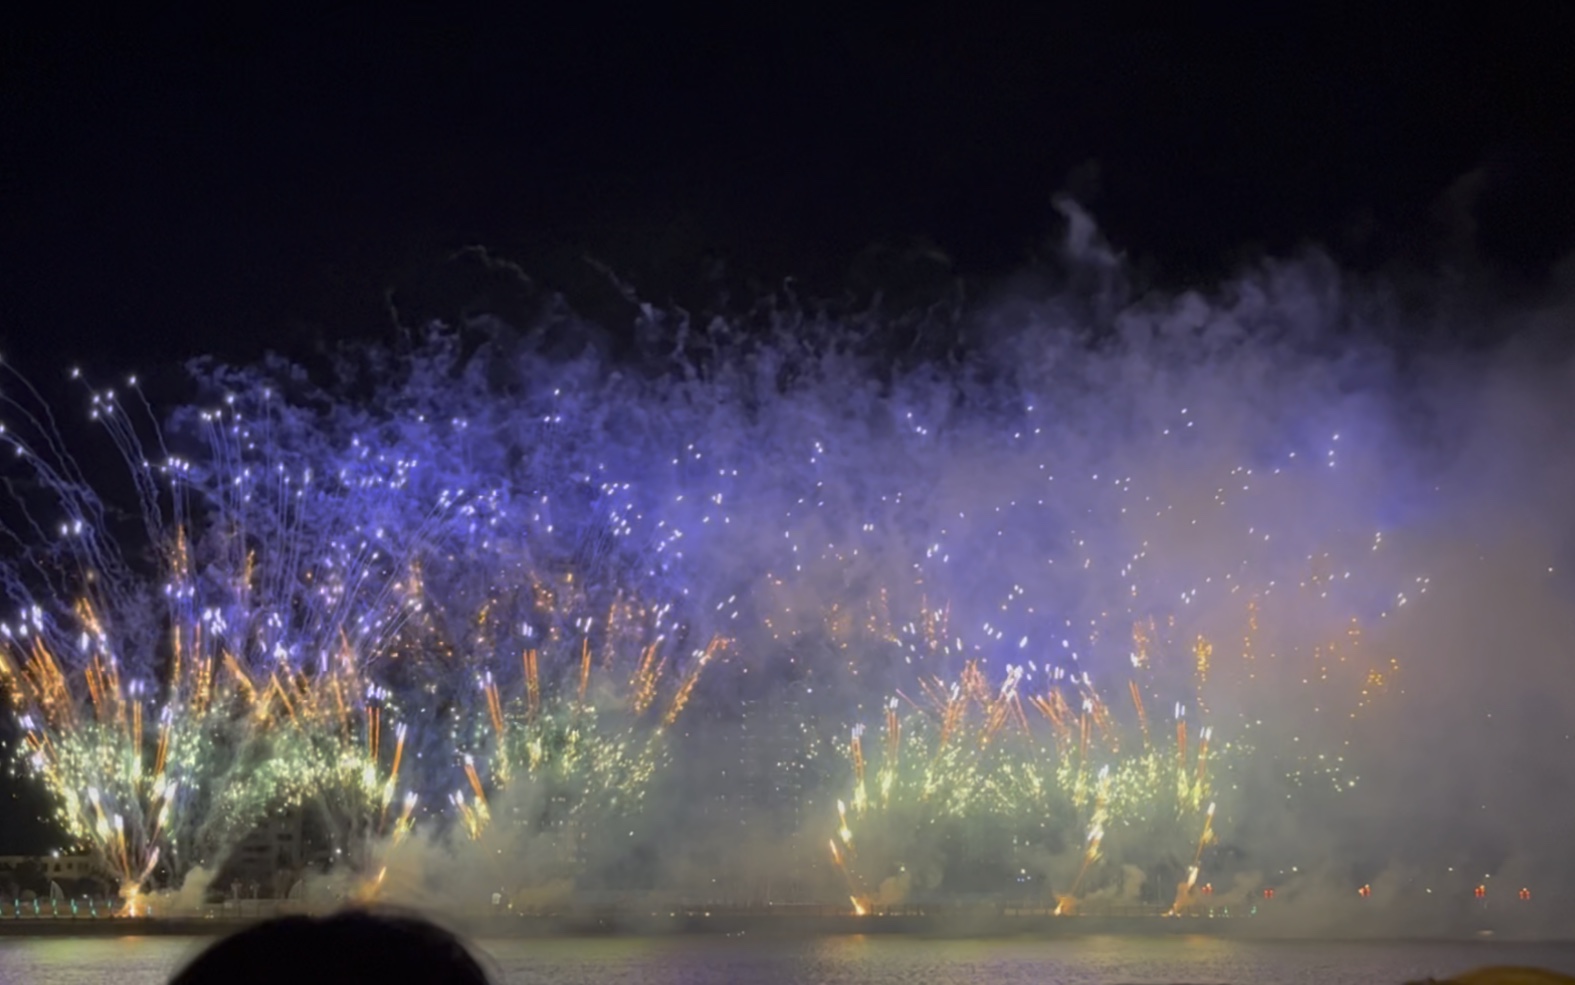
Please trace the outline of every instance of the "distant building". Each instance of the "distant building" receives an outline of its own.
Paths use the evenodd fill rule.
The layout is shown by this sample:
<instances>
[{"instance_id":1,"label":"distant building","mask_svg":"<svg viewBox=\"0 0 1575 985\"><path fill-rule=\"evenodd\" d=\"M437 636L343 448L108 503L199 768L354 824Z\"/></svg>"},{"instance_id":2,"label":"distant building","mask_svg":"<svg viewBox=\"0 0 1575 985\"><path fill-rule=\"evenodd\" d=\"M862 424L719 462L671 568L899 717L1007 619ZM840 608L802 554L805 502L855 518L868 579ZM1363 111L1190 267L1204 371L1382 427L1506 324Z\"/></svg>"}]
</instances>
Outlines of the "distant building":
<instances>
[{"instance_id":1,"label":"distant building","mask_svg":"<svg viewBox=\"0 0 1575 985\"><path fill-rule=\"evenodd\" d=\"M212 886L226 897L251 898L284 898L311 860L306 828L302 811L291 811L266 819L238 845L225 863Z\"/></svg>"},{"instance_id":2,"label":"distant building","mask_svg":"<svg viewBox=\"0 0 1575 985\"><path fill-rule=\"evenodd\" d=\"M68 894L76 895L85 892L94 895L106 893L114 888L115 880L111 872L97 857L89 855L52 855L43 856L0 856L0 886L10 885L18 894L29 891L42 895L48 894L50 883L56 883Z\"/></svg>"}]
</instances>

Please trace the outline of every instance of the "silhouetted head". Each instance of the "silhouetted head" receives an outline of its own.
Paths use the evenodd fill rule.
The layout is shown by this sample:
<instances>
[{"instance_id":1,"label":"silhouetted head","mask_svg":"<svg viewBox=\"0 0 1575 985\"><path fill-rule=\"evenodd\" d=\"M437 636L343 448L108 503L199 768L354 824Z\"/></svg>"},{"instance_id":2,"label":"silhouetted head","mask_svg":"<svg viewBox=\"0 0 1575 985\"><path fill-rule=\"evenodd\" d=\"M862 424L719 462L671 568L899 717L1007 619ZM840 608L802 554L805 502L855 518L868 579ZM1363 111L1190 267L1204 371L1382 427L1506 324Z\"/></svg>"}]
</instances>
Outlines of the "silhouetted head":
<instances>
[{"instance_id":1,"label":"silhouetted head","mask_svg":"<svg viewBox=\"0 0 1575 985\"><path fill-rule=\"evenodd\" d=\"M215 942L170 980L172 985L340 985L363 980L388 985L448 983L455 985L489 985L491 980L477 959L457 936L422 919L406 915L355 910L321 918L293 916L263 922Z\"/></svg>"}]
</instances>

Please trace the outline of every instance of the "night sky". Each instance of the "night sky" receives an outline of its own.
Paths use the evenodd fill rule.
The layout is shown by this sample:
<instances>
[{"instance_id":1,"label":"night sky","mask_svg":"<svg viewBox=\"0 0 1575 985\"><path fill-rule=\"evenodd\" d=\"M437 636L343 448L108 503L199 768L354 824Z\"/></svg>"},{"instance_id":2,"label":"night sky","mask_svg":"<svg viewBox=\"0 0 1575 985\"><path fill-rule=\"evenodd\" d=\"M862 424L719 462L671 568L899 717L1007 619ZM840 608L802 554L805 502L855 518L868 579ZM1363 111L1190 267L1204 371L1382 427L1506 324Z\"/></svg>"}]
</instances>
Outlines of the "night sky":
<instances>
[{"instance_id":1,"label":"night sky","mask_svg":"<svg viewBox=\"0 0 1575 985\"><path fill-rule=\"evenodd\" d=\"M1122 4L928 3L898 15L853 20L796 5L746 4L701 18L656 6L569 15L519 4L501 20L409 6L373 15L243 13L222 4L197 17L61 8L27 24L12 22L0 42L0 353L37 377L78 361L108 375L211 353L238 359L390 332L389 290L407 311L467 289L434 283L452 251L479 243L571 296L596 279L581 257L596 256L658 301L702 290L720 261L743 283L773 284L790 275L828 293L878 282L861 265L873 247L936 249L968 278L1003 277L1030 260L1057 231L1056 194L1082 201L1118 247L1170 284L1212 277L1253 256L1322 245L1354 269L1450 263L1465 255L1510 286L1542 281L1575 244L1575 5L1530 0L1517 4L1198 5L1203 12ZM0 853L38 847L7 822Z\"/></svg>"},{"instance_id":2,"label":"night sky","mask_svg":"<svg viewBox=\"0 0 1575 985\"><path fill-rule=\"evenodd\" d=\"M644 4L637 13L567 15L523 6L501 20L410 8L375 16L254 14L150 17L74 9L7 32L3 59L3 280L0 284L0 344L33 368L86 358L108 370L211 351L238 356L387 331L386 290L415 295L450 251L474 243L516 260L548 286L572 289L588 276L582 255L601 258L654 297L683 296L718 257L769 285L790 274L829 291L843 286L867 247L938 246L961 274L995 276L1024 263L1056 230L1053 196L1067 190L1087 205L1118 246L1172 281L1207 275L1257 253L1321 243L1354 267L1436 257L1468 240L1512 275L1536 277L1573 242L1575 207L1567 176L1575 165L1575 8L1558 1L1509 5L1319 5L1274 13L1214 4L1201 13L1135 14L1123 5L986 3L857 20L782 4L699 18Z\"/></svg>"}]
</instances>

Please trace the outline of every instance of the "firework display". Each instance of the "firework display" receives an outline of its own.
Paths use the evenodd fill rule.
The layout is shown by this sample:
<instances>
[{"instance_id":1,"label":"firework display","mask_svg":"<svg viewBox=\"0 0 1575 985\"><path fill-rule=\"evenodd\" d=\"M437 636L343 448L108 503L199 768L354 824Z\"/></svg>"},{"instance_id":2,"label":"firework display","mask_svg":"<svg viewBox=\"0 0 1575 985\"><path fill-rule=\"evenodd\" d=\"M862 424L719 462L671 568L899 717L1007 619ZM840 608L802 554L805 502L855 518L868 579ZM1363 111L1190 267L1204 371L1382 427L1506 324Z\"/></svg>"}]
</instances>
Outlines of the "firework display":
<instances>
[{"instance_id":1,"label":"firework display","mask_svg":"<svg viewBox=\"0 0 1575 985\"><path fill-rule=\"evenodd\" d=\"M493 821L489 798L505 793L516 799L521 786L531 787L534 816L515 819L532 831L573 826L604 816L634 810L669 752L663 737L690 702L703 670L727 644L718 636L680 662L669 650L675 643L661 632L663 611L649 612L620 600L600 622L589 616L571 622L568 633L553 623L538 635L529 622L522 624L526 641L514 675L500 667L479 672L476 702L453 715L453 742L462 755L464 782L450 797L470 839L479 839ZM570 584L557 593L538 584L531 593L532 604L556 611L579 595ZM501 679L518 681L506 699ZM667 627L682 640L682 627Z\"/></svg>"},{"instance_id":2,"label":"firework display","mask_svg":"<svg viewBox=\"0 0 1575 985\"><path fill-rule=\"evenodd\" d=\"M376 694L362 675L399 631L402 604L391 583L403 547L365 522L396 522L386 511L400 482L398 463L353 461L328 483L266 456L270 416L261 414L258 432L238 409L200 415L206 457L198 462L171 454L157 428L151 432L164 457L155 464L133 419L110 390L92 395L93 415L113 439L137 492L146 557L130 558L119 547L114 515L66 454L50 418L13 399L9 406L26 428L11 428L6 437L37 483L37 495L15 500L15 511L36 529L41 513L59 515L58 536L26 545L5 569L6 590L22 605L23 618L5 627L5 673L26 739L24 764L56 794L66 832L87 842L118 878L128 907L148 884L178 885L193 868L216 869L240 839L268 816L365 784L378 750ZM352 496L365 513L343 514Z\"/></svg>"},{"instance_id":3,"label":"firework display","mask_svg":"<svg viewBox=\"0 0 1575 985\"><path fill-rule=\"evenodd\" d=\"M624 705L631 718L620 737L600 723L615 709L597 710L628 634L612 626L592 676L590 618L575 621L580 643L574 683L564 683L534 645L519 651L526 670L519 714L505 713L490 670L480 677L493 731L471 735L470 705L450 687L468 669L486 666L479 636L450 640L445 629L469 620L483 626L507 604L488 597L476 617L464 610L464 584L437 606L422 573L465 551L467 564L494 545L469 542L484 502L445 489L429 499L408 486L416 461L354 442L326 480L287 460L312 454L276 433L298 423L265 392L194 417L206 450L200 462L172 456L150 465L137 424L108 390L92 395L93 418L107 429L135 484L150 561L128 561L107 528L105 504L68 455L46 409L10 401L24 428L11 427L5 437L37 482L39 495L16 501L17 512L36 530L41 511L64 513L58 536L32 545L5 568L6 588L23 606L21 618L1 626L0 674L18 711L23 766L57 798L61 826L115 874L128 913L147 888L178 886L194 869L217 870L240 840L270 816L304 809L320 828L335 864L358 876L356 893L376 892L385 856L412 831L424 783L439 787L461 760L475 801L453 796L460 820L474 836L486 819L486 800L471 749L487 758L488 786L502 788L518 774L588 781L575 800L637 795L660 760L660 732L675 722L694 692L699 673L724 644L717 638L683 661L666 654L662 635L637 651ZM414 776L396 690L420 703L411 719L453 740L447 759ZM548 654L562 641L569 602L559 605L539 577L521 577L526 610L541 623ZM513 562L500 541L492 555L494 573ZM160 447L166 435L147 426Z\"/></svg>"},{"instance_id":4,"label":"firework display","mask_svg":"<svg viewBox=\"0 0 1575 985\"><path fill-rule=\"evenodd\" d=\"M870 718L853 726L841 746L851 775L850 789L837 802L831 857L861 913L913 899L946 887L955 892L963 871L945 872L935 862L950 857L960 870L1007 866L1016 876L1049 883L1059 913L1072 912L1081 896L1115 876L1098 865L1110 845L1124 865L1179 874L1172 913L1194 904L1204 850L1212 841L1217 788L1239 800L1242 780L1233 769L1250 755L1270 755L1291 785L1321 780L1335 793L1355 783L1339 769L1349 737L1337 732L1315 749L1253 749L1248 723L1232 722L1237 737L1217 741L1206 711L1212 693L1246 694L1261 668L1251 644L1260 609L1255 601L1242 611L1243 651L1238 660L1221 667L1208 640L1197 636L1187 648L1163 637L1152 620L1131 627L1129 666L1108 691L1094 686L1090 672L1065 664L1005 663L998 677L986 675L982 646L967 646L949 627L945 611L931 612L861 644L861 653L890 648L913 673ZM1383 677L1353 658L1364 674L1321 689L1320 698L1353 715L1377 700ZM1189 663L1193 678L1187 688L1163 685L1154 660L1165 649ZM1308 655L1326 675L1335 645ZM961 666L951 679L924 668ZM989 831L996 844L977 843Z\"/></svg>"},{"instance_id":5,"label":"firework display","mask_svg":"<svg viewBox=\"0 0 1575 985\"><path fill-rule=\"evenodd\" d=\"M19 377L7 377L8 442L29 481L7 508L4 584L18 614L1 627L0 669L17 713L20 767L49 789L63 829L114 871L124 901L220 869L245 835L274 816L309 816L329 864L363 894L380 892L413 839L461 858L533 857L520 881L576 878L599 829L633 831L664 784L702 783L677 795L696 824L748 826L729 783L818 760L818 785L765 781L752 809L795 797L826 874L814 893L843 894L859 912L947 894L1035 892L1066 914L1141 869L1173 912L1195 905L1216 845L1263 802L1338 796L1360 782L1353 746L1365 717L1392 691L1399 661L1365 638L1431 584L1383 548L1389 491L1356 481L1383 459L1382 441L1352 441L1335 412L1320 420L1185 400L1188 380L1251 369L1252 351L1154 335L1138 359L1070 345L938 379L933 363L876 373L853 328L788 319L736 353L670 373L622 374L593 354L573 360L494 342L471 353L439 331L412 353L367 356L385 376L354 400L309 389L288 372L198 369L220 408L156 416L135 386L90 394L90 414L129 480L90 481L45 402ZM811 695L801 730L732 747L706 741L712 722L778 701L785 681ZM1121 388L1140 377L1145 398L1114 415L1089 380ZM1265 406L1268 383L1239 399ZM1317 406L1320 389L1285 405Z\"/></svg>"},{"instance_id":6,"label":"firework display","mask_svg":"<svg viewBox=\"0 0 1575 985\"><path fill-rule=\"evenodd\" d=\"M833 845L833 861L847 873L860 909L907 899L925 858L936 852L922 840L965 837L981 828L997 830L1011 841L1001 860L1032 858L1037 878L1043 860L1074 851L1066 841L1073 832L1085 832L1083 855L1076 874L1059 895L1074 900L1087 881L1108 831L1118 828L1130 844L1122 856L1129 861L1163 859L1177 848L1176 837L1198 816L1209 788L1210 727L1201 728L1189 755L1185 722L1179 720L1173 743L1163 731L1159 747L1146 737L1124 750L1102 699L1085 686L1064 690L1053 683L1041 693L1021 693L1034 685L1014 666L1000 683L987 681L977 666L969 663L957 681L921 681L923 698L912 706L907 695L891 699L877 743L866 753L864 726L854 726L846 749L854 777L850 801L837 801L839 846ZM959 857L981 858L979 847L960 846Z\"/></svg>"}]
</instances>

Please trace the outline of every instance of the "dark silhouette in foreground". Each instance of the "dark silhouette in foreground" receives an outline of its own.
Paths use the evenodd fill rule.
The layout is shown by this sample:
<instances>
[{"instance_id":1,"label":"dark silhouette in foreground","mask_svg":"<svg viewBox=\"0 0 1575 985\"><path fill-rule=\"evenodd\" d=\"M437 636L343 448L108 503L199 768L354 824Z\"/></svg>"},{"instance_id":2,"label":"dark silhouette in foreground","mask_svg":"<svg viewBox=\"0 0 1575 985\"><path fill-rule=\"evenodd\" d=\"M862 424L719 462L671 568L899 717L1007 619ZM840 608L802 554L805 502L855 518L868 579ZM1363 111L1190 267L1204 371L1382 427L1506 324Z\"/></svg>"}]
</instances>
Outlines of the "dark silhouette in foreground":
<instances>
[{"instance_id":1,"label":"dark silhouette in foreground","mask_svg":"<svg viewBox=\"0 0 1575 985\"><path fill-rule=\"evenodd\" d=\"M290 916L263 922L215 942L172 978L170 985L345 985L350 982L374 981L382 985L449 983L456 985L490 985L491 978L464 942L451 933L421 918L396 913L352 910L325 917Z\"/></svg>"}]
</instances>

